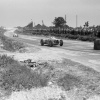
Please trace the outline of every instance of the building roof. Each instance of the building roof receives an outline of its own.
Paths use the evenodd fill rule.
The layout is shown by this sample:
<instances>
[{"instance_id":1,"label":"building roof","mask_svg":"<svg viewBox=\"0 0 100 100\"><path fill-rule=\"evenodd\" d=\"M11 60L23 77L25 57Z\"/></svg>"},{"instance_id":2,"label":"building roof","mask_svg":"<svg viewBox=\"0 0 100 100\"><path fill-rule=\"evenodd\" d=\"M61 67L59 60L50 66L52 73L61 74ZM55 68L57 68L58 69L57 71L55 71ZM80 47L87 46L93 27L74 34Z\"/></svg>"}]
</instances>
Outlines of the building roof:
<instances>
[{"instance_id":1,"label":"building roof","mask_svg":"<svg viewBox=\"0 0 100 100\"><path fill-rule=\"evenodd\" d=\"M33 26L33 29L48 29L50 28L44 25L37 24L34 28Z\"/></svg>"}]
</instances>

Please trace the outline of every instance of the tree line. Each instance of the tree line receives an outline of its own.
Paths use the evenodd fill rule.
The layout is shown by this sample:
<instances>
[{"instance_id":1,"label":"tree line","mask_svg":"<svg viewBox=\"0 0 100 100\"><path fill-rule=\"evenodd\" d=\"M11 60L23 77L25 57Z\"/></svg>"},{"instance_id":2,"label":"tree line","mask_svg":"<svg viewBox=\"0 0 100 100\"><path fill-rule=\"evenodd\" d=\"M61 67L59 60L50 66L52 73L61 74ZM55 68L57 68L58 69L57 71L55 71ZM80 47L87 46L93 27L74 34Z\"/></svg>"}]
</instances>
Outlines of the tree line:
<instances>
[{"instance_id":1,"label":"tree line","mask_svg":"<svg viewBox=\"0 0 100 100\"><path fill-rule=\"evenodd\" d=\"M39 35L51 35L61 37L73 39L77 39L85 41L94 41L96 37L97 38L100 38L100 26L96 26L95 28L95 26L91 27L89 27L89 22L87 22L89 21L85 22L85 24L83 28L81 27L74 28L70 27L65 23L67 23L65 19L62 17L55 17L54 21L52 22L54 26L52 26L46 29L37 29L29 30L25 30L25 32L28 32L34 35L34 34Z\"/></svg>"}]
</instances>

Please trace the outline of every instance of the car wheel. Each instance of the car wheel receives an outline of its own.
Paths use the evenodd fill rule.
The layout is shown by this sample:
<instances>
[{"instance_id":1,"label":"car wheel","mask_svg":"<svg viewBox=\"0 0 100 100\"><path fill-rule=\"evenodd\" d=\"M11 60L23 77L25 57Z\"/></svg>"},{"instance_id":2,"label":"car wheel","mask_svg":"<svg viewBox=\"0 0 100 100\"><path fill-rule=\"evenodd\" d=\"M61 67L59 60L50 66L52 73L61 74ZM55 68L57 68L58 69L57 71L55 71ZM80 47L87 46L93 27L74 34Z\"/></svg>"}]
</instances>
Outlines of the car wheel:
<instances>
[{"instance_id":1,"label":"car wheel","mask_svg":"<svg viewBox=\"0 0 100 100\"><path fill-rule=\"evenodd\" d=\"M63 46L63 40L60 40L60 46Z\"/></svg>"},{"instance_id":2,"label":"car wheel","mask_svg":"<svg viewBox=\"0 0 100 100\"><path fill-rule=\"evenodd\" d=\"M42 38L40 42L41 44L42 47L44 44L44 42Z\"/></svg>"},{"instance_id":3,"label":"car wheel","mask_svg":"<svg viewBox=\"0 0 100 100\"><path fill-rule=\"evenodd\" d=\"M53 46L53 42L51 41L49 41L49 46L52 47Z\"/></svg>"}]
</instances>

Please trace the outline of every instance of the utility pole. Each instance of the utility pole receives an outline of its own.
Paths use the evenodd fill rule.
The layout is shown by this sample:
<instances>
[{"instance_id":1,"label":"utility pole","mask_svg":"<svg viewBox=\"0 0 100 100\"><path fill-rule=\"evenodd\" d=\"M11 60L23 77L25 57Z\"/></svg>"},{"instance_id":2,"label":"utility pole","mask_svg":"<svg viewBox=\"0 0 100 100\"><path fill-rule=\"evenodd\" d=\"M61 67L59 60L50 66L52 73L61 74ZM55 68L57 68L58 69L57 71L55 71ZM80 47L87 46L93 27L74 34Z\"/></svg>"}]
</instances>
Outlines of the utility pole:
<instances>
[{"instance_id":1,"label":"utility pole","mask_svg":"<svg viewBox=\"0 0 100 100\"><path fill-rule=\"evenodd\" d=\"M78 16L76 14L76 29L78 25Z\"/></svg>"},{"instance_id":2,"label":"utility pole","mask_svg":"<svg viewBox=\"0 0 100 100\"><path fill-rule=\"evenodd\" d=\"M42 25L44 25L43 19L42 21Z\"/></svg>"},{"instance_id":3,"label":"utility pole","mask_svg":"<svg viewBox=\"0 0 100 100\"><path fill-rule=\"evenodd\" d=\"M35 21L34 23L34 28L35 26Z\"/></svg>"},{"instance_id":4,"label":"utility pole","mask_svg":"<svg viewBox=\"0 0 100 100\"><path fill-rule=\"evenodd\" d=\"M65 22L66 20L66 14L65 16ZM66 23L65 24L66 26Z\"/></svg>"}]
</instances>

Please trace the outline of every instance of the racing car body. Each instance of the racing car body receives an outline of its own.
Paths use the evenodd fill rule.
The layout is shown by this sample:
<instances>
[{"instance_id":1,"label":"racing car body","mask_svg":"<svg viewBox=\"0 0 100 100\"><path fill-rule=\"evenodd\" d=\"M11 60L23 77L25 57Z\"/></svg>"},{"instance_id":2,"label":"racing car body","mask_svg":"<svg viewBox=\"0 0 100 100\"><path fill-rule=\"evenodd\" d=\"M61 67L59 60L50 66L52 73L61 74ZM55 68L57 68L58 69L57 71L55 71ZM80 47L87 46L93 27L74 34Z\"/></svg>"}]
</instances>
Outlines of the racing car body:
<instances>
[{"instance_id":1,"label":"racing car body","mask_svg":"<svg viewBox=\"0 0 100 100\"><path fill-rule=\"evenodd\" d=\"M13 37L18 37L18 34L14 33L16 34L13 34Z\"/></svg>"},{"instance_id":2,"label":"racing car body","mask_svg":"<svg viewBox=\"0 0 100 100\"><path fill-rule=\"evenodd\" d=\"M49 45L51 47L54 45L58 45L63 46L63 40L56 39L55 37L51 37L48 39L44 39L46 40L41 39L40 44L41 42L41 46L43 46L45 44Z\"/></svg>"}]
</instances>

